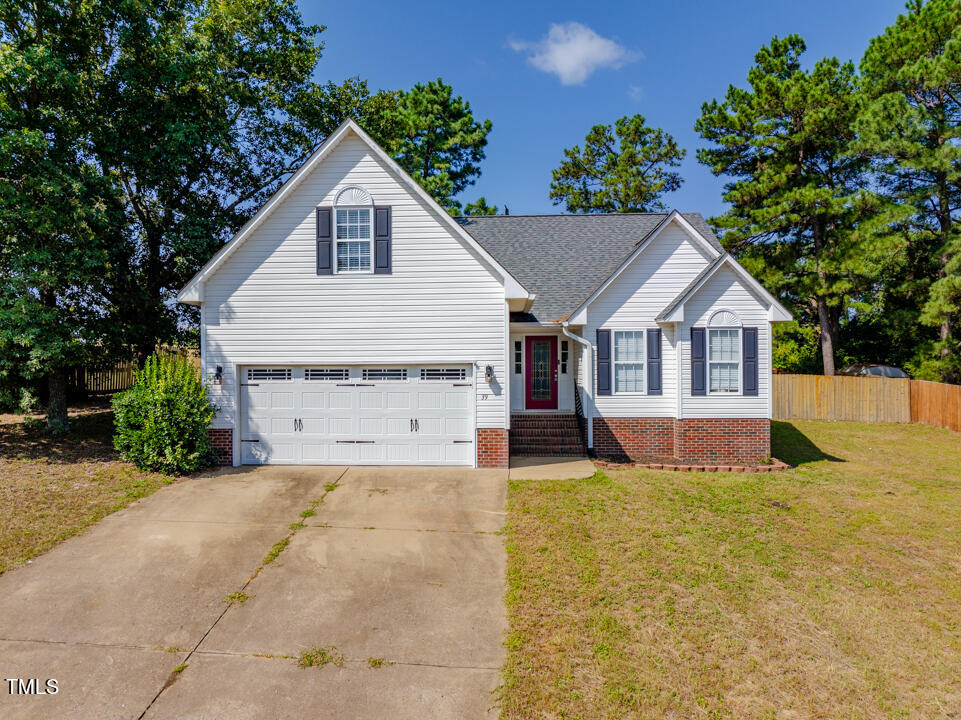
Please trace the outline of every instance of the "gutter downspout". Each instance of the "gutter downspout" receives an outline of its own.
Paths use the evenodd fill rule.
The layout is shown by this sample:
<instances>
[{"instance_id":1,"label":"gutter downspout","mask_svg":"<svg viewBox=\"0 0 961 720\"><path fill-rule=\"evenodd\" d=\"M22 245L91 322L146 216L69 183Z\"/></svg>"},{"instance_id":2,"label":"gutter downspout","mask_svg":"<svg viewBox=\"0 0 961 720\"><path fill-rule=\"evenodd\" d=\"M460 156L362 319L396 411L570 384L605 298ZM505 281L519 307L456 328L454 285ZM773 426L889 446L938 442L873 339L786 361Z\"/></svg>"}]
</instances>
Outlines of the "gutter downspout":
<instances>
[{"instance_id":1,"label":"gutter downspout","mask_svg":"<svg viewBox=\"0 0 961 720\"><path fill-rule=\"evenodd\" d=\"M572 334L568 328L568 323L562 322L560 326L562 333L567 337L584 346L587 351L587 382L585 383L590 401L590 406L586 414L587 432L587 440L588 450L593 450L593 421L594 403L593 386L594 382L593 359L593 349L589 341L579 336Z\"/></svg>"}]
</instances>

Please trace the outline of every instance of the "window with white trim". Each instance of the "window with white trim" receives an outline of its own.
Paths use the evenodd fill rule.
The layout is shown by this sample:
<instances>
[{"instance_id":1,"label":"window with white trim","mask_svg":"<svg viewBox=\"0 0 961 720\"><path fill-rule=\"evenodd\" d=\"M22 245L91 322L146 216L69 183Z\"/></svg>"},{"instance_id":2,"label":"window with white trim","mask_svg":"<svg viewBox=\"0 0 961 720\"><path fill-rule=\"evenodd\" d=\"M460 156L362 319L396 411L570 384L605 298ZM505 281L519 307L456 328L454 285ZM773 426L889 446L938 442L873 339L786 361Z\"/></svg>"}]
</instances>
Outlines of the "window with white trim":
<instances>
[{"instance_id":1,"label":"window with white trim","mask_svg":"<svg viewBox=\"0 0 961 720\"><path fill-rule=\"evenodd\" d=\"M372 272L371 261L371 208L338 208L335 213L336 218L335 229L336 273L368 273Z\"/></svg>"},{"instance_id":2,"label":"window with white trim","mask_svg":"<svg viewBox=\"0 0 961 720\"><path fill-rule=\"evenodd\" d=\"M740 328L713 329L709 330L709 355L708 360L709 392L713 394L735 394L740 392L740 369L741 351Z\"/></svg>"},{"instance_id":3,"label":"window with white trim","mask_svg":"<svg viewBox=\"0 0 961 720\"><path fill-rule=\"evenodd\" d=\"M348 368L307 368L305 371L305 380L310 381L345 381L349 379L349 372Z\"/></svg>"},{"instance_id":4,"label":"window with white trim","mask_svg":"<svg viewBox=\"0 0 961 720\"><path fill-rule=\"evenodd\" d=\"M403 381L407 379L407 368L363 368L363 380Z\"/></svg>"},{"instance_id":5,"label":"window with white trim","mask_svg":"<svg viewBox=\"0 0 961 720\"><path fill-rule=\"evenodd\" d=\"M561 341L560 358L560 374L568 374L569 350L569 341L564 340Z\"/></svg>"},{"instance_id":6,"label":"window with white trim","mask_svg":"<svg viewBox=\"0 0 961 720\"><path fill-rule=\"evenodd\" d=\"M616 330L613 333L613 359L614 393L644 393L645 330L620 331Z\"/></svg>"},{"instance_id":7,"label":"window with white trim","mask_svg":"<svg viewBox=\"0 0 961 720\"><path fill-rule=\"evenodd\" d=\"M514 374L522 374L522 342L518 340L514 342Z\"/></svg>"},{"instance_id":8,"label":"window with white trim","mask_svg":"<svg viewBox=\"0 0 961 720\"><path fill-rule=\"evenodd\" d=\"M737 315L730 310L720 309L713 313L708 322L708 393L713 394L738 394L741 390L740 386L741 370L741 323Z\"/></svg>"}]
</instances>

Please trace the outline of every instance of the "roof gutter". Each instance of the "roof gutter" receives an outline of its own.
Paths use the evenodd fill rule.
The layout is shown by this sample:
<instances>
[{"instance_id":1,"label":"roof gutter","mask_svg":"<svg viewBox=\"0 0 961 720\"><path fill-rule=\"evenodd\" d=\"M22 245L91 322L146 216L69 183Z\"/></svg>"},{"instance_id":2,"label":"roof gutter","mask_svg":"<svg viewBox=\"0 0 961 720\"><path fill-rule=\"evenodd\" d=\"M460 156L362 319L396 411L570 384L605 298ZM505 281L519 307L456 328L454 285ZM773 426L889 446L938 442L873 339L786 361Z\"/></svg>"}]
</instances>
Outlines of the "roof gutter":
<instances>
[{"instance_id":1,"label":"roof gutter","mask_svg":"<svg viewBox=\"0 0 961 720\"><path fill-rule=\"evenodd\" d=\"M569 331L567 322L559 323L561 331L564 335L585 347L587 351L587 377L588 381L586 384L587 393L590 400L588 411L585 413L586 417L587 433L587 444L589 452L593 450L593 408L594 404L593 387L593 380L594 376L593 365L593 349L589 341L582 337L575 335Z\"/></svg>"}]
</instances>

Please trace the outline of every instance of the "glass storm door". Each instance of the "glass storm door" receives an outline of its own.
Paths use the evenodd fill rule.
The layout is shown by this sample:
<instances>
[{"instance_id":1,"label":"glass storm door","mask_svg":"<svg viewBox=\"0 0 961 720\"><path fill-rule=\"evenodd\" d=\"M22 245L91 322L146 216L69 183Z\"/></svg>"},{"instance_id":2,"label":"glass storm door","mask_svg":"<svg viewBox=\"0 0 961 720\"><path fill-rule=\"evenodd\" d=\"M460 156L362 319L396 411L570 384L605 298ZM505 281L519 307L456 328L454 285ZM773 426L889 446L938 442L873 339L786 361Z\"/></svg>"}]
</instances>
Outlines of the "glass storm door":
<instances>
[{"instance_id":1,"label":"glass storm door","mask_svg":"<svg viewBox=\"0 0 961 720\"><path fill-rule=\"evenodd\" d=\"M558 364L557 353L557 336L526 336L526 380L525 384L526 392L526 409L557 409L558 405L557 395L558 383L557 368Z\"/></svg>"}]
</instances>

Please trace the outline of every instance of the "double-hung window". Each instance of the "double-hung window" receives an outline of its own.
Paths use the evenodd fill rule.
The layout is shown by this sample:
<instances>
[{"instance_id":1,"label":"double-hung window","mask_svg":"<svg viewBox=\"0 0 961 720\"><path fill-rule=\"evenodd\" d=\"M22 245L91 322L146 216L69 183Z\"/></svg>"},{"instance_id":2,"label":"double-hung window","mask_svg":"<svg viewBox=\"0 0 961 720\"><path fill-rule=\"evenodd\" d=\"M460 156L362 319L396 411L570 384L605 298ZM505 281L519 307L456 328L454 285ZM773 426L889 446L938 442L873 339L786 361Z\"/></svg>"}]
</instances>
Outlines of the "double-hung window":
<instances>
[{"instance_id":1,"label":"double-hung window","mask_svg":"<svg viewBox=\"0 0 961 720\"><path fill-rule=\"evenodd\" d=\"M616 330L612 332L614 349L613 355L614 393L644 393L645 334L644 330L633 330L625 331Z\"/></svg>"},{"instance_id":2,"label":"double-hung window","mask_svg":"<svg viewBox=\"0 0 961 720\"><path fill-rule=\"evenodd\" d=\"M740 329L734 328L725 328L721 329L709 329L708 371L709 379L709 393L714 394L736 394L740 392L740 374L741 350Z\"/></svg>"},{"instance_id":3,"label":"double-hung window","mask_svg":"<svg viewBox=\"0 0 961 720\"><path fill-rule=\"evenodd\" d=\"M336 273L371 273L371 208L336 208L336 228L335 232L336 244Z\"/></svg>"}]
</instances>

